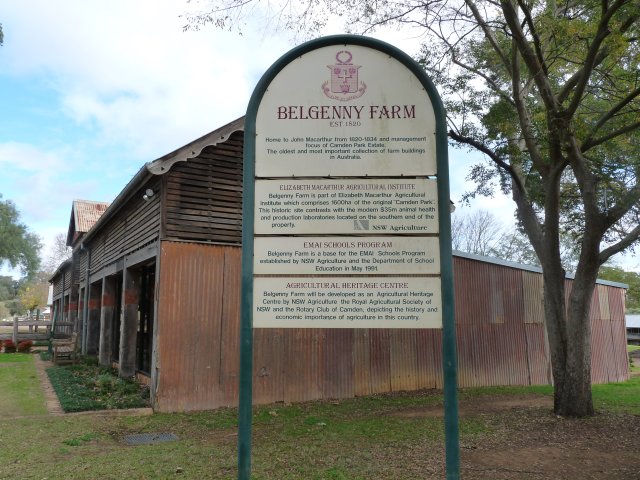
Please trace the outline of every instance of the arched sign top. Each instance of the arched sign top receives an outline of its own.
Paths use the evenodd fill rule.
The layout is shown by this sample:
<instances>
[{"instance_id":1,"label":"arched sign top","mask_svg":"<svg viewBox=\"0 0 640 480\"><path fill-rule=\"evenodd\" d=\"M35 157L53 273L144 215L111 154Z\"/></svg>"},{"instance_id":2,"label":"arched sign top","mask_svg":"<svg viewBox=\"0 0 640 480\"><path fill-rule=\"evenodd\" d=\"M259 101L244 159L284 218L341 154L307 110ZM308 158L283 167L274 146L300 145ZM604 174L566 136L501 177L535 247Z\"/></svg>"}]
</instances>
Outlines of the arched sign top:
<instances>
[{"instance_id":1,"label":"arched sign top","mask_svg":"<svg viewBox=\"0 0 640 480\"><path fill-rule=\"evenodd\" d=\"M337 35L311 41L293 49L276 61L259 82L250 101L246 119L247 147L255 152L255 172L256 177L317 176L339 177L360 176L432 176L441 170L442 162L446 162L446 130L442 105L435 87L417 63L403 52L385 42L361 36Z\"/></svg>"}]
</instances>

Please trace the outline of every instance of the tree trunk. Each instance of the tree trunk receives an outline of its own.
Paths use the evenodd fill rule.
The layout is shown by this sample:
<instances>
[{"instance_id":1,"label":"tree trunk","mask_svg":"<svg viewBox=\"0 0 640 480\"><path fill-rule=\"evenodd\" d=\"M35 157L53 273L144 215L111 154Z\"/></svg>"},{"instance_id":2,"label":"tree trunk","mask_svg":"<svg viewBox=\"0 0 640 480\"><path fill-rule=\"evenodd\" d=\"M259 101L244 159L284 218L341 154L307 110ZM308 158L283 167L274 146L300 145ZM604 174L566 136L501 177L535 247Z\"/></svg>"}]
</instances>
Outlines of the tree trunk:
<instances>
[{"instance_id":1,"label":"tree trunk","mask_svg":"<svg viewBox=\"0 0 640 480\"><path fill-rule=\"evenodd\" d=\"M544 274L545 314L551 354L552 368L554 380L554 412L558 415L576 417L591 416L594 412L591 385L591 340L590 307L598 269L590 264L587 268L579 268L574 279L569 300L565 307L564 278L556 274Z\"/></svg>"}]
</instances>

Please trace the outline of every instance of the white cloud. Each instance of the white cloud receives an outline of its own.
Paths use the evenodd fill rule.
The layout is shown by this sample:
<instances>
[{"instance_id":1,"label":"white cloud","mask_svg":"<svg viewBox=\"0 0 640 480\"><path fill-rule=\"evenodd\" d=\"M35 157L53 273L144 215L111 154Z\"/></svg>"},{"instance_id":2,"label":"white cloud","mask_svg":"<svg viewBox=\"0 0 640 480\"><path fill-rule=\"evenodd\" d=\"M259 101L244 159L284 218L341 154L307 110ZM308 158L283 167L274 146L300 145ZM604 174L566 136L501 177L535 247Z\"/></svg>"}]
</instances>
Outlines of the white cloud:
<instances>
[{"instance_id":1,"label":"white cloud","mask_svg":"<svg viewBox=\"0 0 640 480\"><path fill-rule=\"evenodd\" d=\"M47 197L58 188L55 180L59 174L67 172L68 167L60 153L42 150L32 145L15 142L0 144L0 167L3 171L1 191L4 199L13 201L19 208L22 217L35 220L41 220L47 217L58 207L56 197L49 201L43 202L43 196Z\"/></svg>"},{"instance_id":2,"label":"white cloud","mask_svg":"<svg viewBox=\"0 0 640 480\"><path fill-rule=\"evenodd\" d=\"M79 124L95 126L100 133L100 141L107 144L122 144L147 161L172 150L242 115L258 75L290 47L285 41L276 37L266 38L248 28L245 37L209 27L200 32L183 32L185 3L166 0L128 2L122 0L113 2L35 1L12 6L4 23L8 64L15 75L45 73L53 79L66 115Z\"/></svg>"},{"instance_id":3,"label":"white cloud","mask_svg":"<svg viewBox=\"0 0 640 480\"><path fill-rule=\"evenodd\" d=\"M12 200L18 208L22 220L32 229L32 225L42 223L46 224L60 220L60 212L70 210L72 200L84 191L92 191L81 181L71 180L76 156L71 149L55 150L45 150L33 145L16 142L0 143L0 168L4 172L0 178L0 192L5 200Z\"/></svg>"},{"instance_id":4,"label":"white cloud","mask_svg":"<svg viewBox=\"0 0 640 480\"><path fill-rule=\"evenodd\" d=\"M26 173L33 172L45 172L49 170L66 168L64 162L58 153L43 151L36 147L28 144L17 142L7 142L0 144L0 165L5 171L9 168Z\"/></svg>"}]
</instances>

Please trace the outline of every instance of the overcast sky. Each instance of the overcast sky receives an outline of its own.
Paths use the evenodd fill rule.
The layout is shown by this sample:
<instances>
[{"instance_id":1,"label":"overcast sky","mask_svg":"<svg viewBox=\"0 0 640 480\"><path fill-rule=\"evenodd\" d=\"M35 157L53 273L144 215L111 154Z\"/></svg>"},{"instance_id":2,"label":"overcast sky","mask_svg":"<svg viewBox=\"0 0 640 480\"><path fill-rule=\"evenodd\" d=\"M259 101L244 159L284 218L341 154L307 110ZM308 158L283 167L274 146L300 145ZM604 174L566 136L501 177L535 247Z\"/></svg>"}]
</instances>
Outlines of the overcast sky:
<instances>
[{"instance_id":1,"label":"overcast sky","mask_svg":"<svg viewBox=\"0 0 640 480\"><path fill-rule=\"evenodd\" d=\"M189 5L185 0L111 0L107 1L57 0L4 0L0 14L5 44L0 50L0 194L17 205L24 222L49 245L56 233L67 232L73 199L112 201L143 165L243 115L254 86L271 64L295 45L289 36L266 33L260 25L246 25L242 36L210 27L197 32L182 30ZM462 152L451 151L452 198L456 201L467 187L464 182L472 158ZM376 37L396 45L412 56L420 46L414 32L379 32ZM509 199L500 197L478 200L473 208L486 208L511 223L513 207ZM634 258L625 264L637 269L639 261ZM336 29L325 34L341 33Z\"/></svg>"}]
</instances>

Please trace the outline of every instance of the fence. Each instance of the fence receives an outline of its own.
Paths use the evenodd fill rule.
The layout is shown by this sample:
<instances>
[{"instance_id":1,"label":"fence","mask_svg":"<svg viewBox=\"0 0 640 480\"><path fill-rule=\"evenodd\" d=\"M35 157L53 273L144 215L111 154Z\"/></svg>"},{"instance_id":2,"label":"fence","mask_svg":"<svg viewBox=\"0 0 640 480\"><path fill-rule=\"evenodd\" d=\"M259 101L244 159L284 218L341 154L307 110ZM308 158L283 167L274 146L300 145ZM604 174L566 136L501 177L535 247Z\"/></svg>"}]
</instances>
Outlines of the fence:
<instances>
[{"instance_id":1,"label":"fence","mask_svg":"<svg viewBox=\"0 0 640 480\"><path fill-rule=\"evenodd\" d=\"M16 345L19 341L26 340L49 340L50 336L52 322L41 320L21 320L15 316L12 321L0 321L0 340L12 340Z\"/></svg>"}]
</instances>

